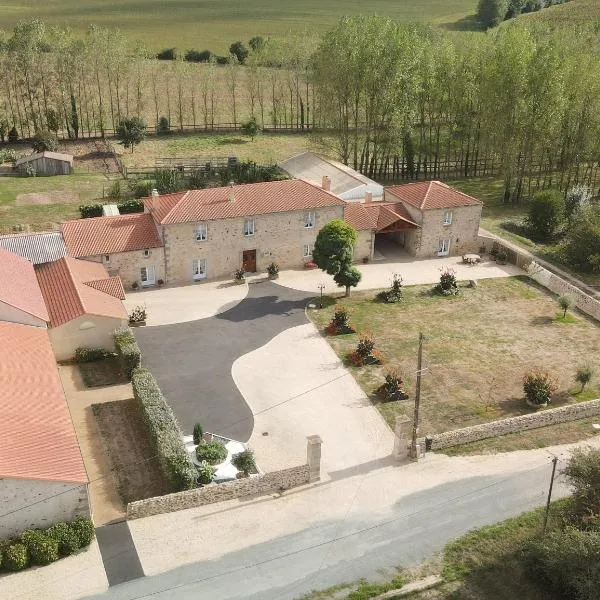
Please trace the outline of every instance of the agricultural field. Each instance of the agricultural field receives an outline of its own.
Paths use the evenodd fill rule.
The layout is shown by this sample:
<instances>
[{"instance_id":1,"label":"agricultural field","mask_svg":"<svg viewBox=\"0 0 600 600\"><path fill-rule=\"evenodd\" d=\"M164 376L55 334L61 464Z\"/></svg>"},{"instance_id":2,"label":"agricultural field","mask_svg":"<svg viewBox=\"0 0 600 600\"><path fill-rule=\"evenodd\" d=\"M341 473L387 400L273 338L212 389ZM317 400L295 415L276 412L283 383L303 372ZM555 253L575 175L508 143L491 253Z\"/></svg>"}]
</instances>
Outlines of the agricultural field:
<instances>
[{"instance_id":1,"label":"agricultural field","mask_svg":"<svg viewBox=\"0 0 600 600\"><path fill-rule=\"evenodd\" d=\"M36 0L23 0L17 3L3 0L0 5L4 30L12 29L18 21L40 18L50 25L65 25L82 32L91 24L118 28L133 40L139 40L154 52L166 47L175 47L184 50L192 48L224 53L235 40L246 41L254 36L285 36L289 31L322 33L332 26L344 15L354 15L366 12L391 17L398 20L426 22L453 27L458 23L458 27L476 11L477 0L373 0L368 5L340 0L304 0L300 2L265 0L242 3L231 0L212 2L205 0L181 0L177 2L160 0L145 0L142 4L131 0L96 3L89 0L51 0L41 3Z\"/></svg>"},{"instance_id":2,"label":"agricultural field","mask_svg":"<svg viewBox=\"0 0 600 600\"><path fill-rule=\"evenodd\" d=\"M568 323L556 317L559 311L555 298L526 278L513 278L481 281L476 288L463 287L458 297L449 298L432 294L432 286L405 287L404 300L399 304L387 304L374 301L374 292L357 293L337 301L348 310L355 334L326 337L342 360L356 347L360 332L369 332L384 360L383 366L349 367L355 378L392 427L398 414L411 414L414 389L418 335L421 330L428 338L425 344L424 360L427 371L422 382L421 435L441 432L530 412L523 398L522 379L527 371L537 368L547 370L557 376L557 390L551 403L554 407L596 398L600 392L597 380L582 393L573 380L575 369L599 352L600 338L597 324L577 313ZM410 397L408 401L379 402L374 392L384 381L384 373L395 370L403 379ZM585 437L575 426L555 429L545 438L536 439L535 446L571 441ZM321 331L331 318L334 306L310 314ZM517 438L509 449L529 447ZM477 448L480 452L487 448L483 441Z\"/></svg>"}]
</instances>

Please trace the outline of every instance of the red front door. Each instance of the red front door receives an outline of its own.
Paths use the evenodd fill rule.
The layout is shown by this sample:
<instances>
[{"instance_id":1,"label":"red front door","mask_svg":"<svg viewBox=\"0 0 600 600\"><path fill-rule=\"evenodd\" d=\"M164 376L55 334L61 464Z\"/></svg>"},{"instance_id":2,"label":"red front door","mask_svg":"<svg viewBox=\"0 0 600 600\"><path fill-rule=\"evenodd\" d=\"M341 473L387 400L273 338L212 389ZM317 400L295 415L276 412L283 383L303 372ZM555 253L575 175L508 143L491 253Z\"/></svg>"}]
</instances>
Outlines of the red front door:
<instances>
[{"instance_id":1,"label":"red front door","mask_svg":"<svg viewBox=\"0 0 600 600\"><path fill-rule=\"evenodd\" d=\"M256 272L256 249L252 250L247 250L243 251L243 260L242 262L244 271L249 272Z\"/></svg>"}]
</instances>

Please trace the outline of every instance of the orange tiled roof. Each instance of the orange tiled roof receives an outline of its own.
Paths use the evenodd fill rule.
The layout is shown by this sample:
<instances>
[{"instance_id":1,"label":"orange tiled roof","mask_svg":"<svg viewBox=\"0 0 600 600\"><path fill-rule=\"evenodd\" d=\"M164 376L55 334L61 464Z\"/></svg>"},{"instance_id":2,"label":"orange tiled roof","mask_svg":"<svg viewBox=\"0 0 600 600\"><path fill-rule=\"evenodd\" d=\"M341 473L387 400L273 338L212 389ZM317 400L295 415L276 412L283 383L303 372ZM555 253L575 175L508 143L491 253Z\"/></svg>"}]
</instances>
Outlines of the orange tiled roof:
<instances>
[{"instance_id":1,"label":"orange tiled roof","mask_svg":"<svg viewBox=\"0 0 600 600\"><path fill-rule=\"evenodd\" d=\"M69 256L76 257L86 257L162 247L162 243L159 237L152 216L147 213L135 213L125 215L80 219L64 222L62 226L62 232Z\"/></svg>"},{"instance_id":2,"label":"orange tiled roof","mask_svg":"<svg viewBox=\"0 0 600 600\"><path fill-rule=\"evenodd\" d=\"M49 321L49 316L35 273L33 265L27 260L0 248L0 302L9 305L44 321Z\"/></svg>"},{"instance_id":3,"label":"orange tiled roof","mask_svg":"<svg viewBox=\"0 0 600 600\"><path fill-rule=\"evenodd\" d=\"M385 191L391 193L400 200L421 210L440 209L467 206L482 205L482 202L447 185L439 181L427 181L425 182L419 182L385 188Z\"/></svg>"},{"instance_id":4,"label":"orange tiled roof","mask_svg":"<svg viewBox=\"0 0 600 600\"><path fill-rule=\"evenodd\" d=\"M56 327L86 314L124 319L128 317L121 300L125 296L119 279L120 288L114 280L120 278L110 278L103 264L66 257L58 261L36 266L36 273L50 316L50 327Z\"/></svg>"},{"instance_id":5,"label":"orange tiled roof","mask_svg":"<svg viewBox=\"0 0 600 600\"><path fill-rule=\"evenodd\" d=\"M84 483L88 480L56 365L55 360L46 329L11 323L0 322L0 404L2 411L0 422L0 477ZM23 505L29 500L24 497Z\"/></svg>"},{"instance_id":6,"label":"orange tiled roof","mask_svg":"<svg viewBox=\"0 0 600 600\"><path fill-rule=\"evenodd\" d=\"M177 194L160 197L152 197L145 200L146 208L151 212L158 223L165 224L233 218L289 211L306 210L331 206L341 206L345 204L343 200L315 185L303 180L289 180L238 185L200 190L191 190L181 195Z\"/></svg>"},{"instance_id":7,"label":"orange tiled roof","mask_svg":"<svg viewBox=\"0 0 600 600\"><path fill-rule=\"evenodd\" d=\"M373 230L380 231L388 227L398 221L402 221L410 226L420 227L412 221L404 208L400 204L375 202L366 204L362 203L348 203L344 210L344 216L345 220L358 230Z\"/></svg>"}]
</instances>

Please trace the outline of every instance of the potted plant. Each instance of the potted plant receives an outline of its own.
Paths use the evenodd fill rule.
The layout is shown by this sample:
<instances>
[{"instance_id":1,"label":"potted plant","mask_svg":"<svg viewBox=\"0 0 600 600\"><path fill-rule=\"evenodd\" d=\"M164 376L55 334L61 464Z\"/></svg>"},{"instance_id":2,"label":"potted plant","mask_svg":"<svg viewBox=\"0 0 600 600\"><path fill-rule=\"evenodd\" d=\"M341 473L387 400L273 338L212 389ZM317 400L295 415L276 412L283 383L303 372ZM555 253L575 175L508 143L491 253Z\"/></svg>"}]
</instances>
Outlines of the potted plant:
<instances>
[{"instance_id":1,"label":"potted plant","mask_svg":"<svg viewBox=\"0 0 600 600\"><path fill-rule=\"evenodd\" d=\"M267 267L268 278L272 280L277 279L279 274L279 266L274 262L273 262Z\"/></svg>"},{"instance_id":2,"label":"potted plant","mask_svg":"<svg viewBox=\"0 0 600 600\"><path fill-rule=\"evenodd\" d=\"M256 473L257 470L252 450L248 449L240 453L235 454L232 458L231 462L233 465L240 473L236 474L238 478L245 477L243 478L249 477L250 473Z\"/></svg>"},{"instance_id":3,"label":"potted plant","mask_svg":"<svg viewBox=\"0 0 600 600\"><path fill-rule=\"evenodd\" d=\"M237 269L234 273L234 282L237 284L243 284L245 281L245 272L243 267Z\"/></svg>"},{"instance_id":4,"label":"potted plant","mask_svg":"<svg viewBox=\"0 0 600 600\"><path fill-rule=\"evenodd\" d=\"M317 268L317 264L311 261L309 261L303 264L306 269L313 269Z\"/></svg>"},{"instance_id":5,"label":"potted plant","mask_svg":"<svg viewBox=\"0 0 600 600\"><path fill-rule=\"evenodd\" d=\"M139 283L136 281L134 281L131 286L131 287L133 290L137 290L139 287Z\"/></svg>"},{"instance_id":6,"label":"potted plant","mask_svg":"<svg viewBox=\"0 0 600 600\"><path fill-rule=\"evenodd\" d=\"M157 282L158 286L163 286L164 284L164 280L162 279L158 279Z\"/></svg>"},{"instance_id":7,"label":"potted plant","mask_svg":"<svg viewBox=\"0 0 600 600\"><path fill-rule=\"evenodd\" d=\"M132 311L129 317L129 325L133 327L142 326L146 325L146 319L147 315L146 310L143 306L136 306Z\"/></svg>"}]
</instances>

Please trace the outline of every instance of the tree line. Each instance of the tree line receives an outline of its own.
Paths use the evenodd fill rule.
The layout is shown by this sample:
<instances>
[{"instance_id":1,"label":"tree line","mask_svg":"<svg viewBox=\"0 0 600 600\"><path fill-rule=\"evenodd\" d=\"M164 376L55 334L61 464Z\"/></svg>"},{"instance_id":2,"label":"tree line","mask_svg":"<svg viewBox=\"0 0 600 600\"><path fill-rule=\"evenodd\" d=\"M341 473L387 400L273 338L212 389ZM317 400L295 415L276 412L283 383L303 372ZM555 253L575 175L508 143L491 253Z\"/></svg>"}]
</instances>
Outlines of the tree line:
<instances>
[{"instance_id":1,"label":"tree line","mask_svg":"<svg viewBox=\"0 0 600 600\"><path fill-rule=\"evenodd\" d=\"M480 22L486 27L493 27L499 25L502 21L516 17L522 14L534 12L553 6L568 2L571 0L479 0L477 15Z\"/></svg>"}]
</instances>

